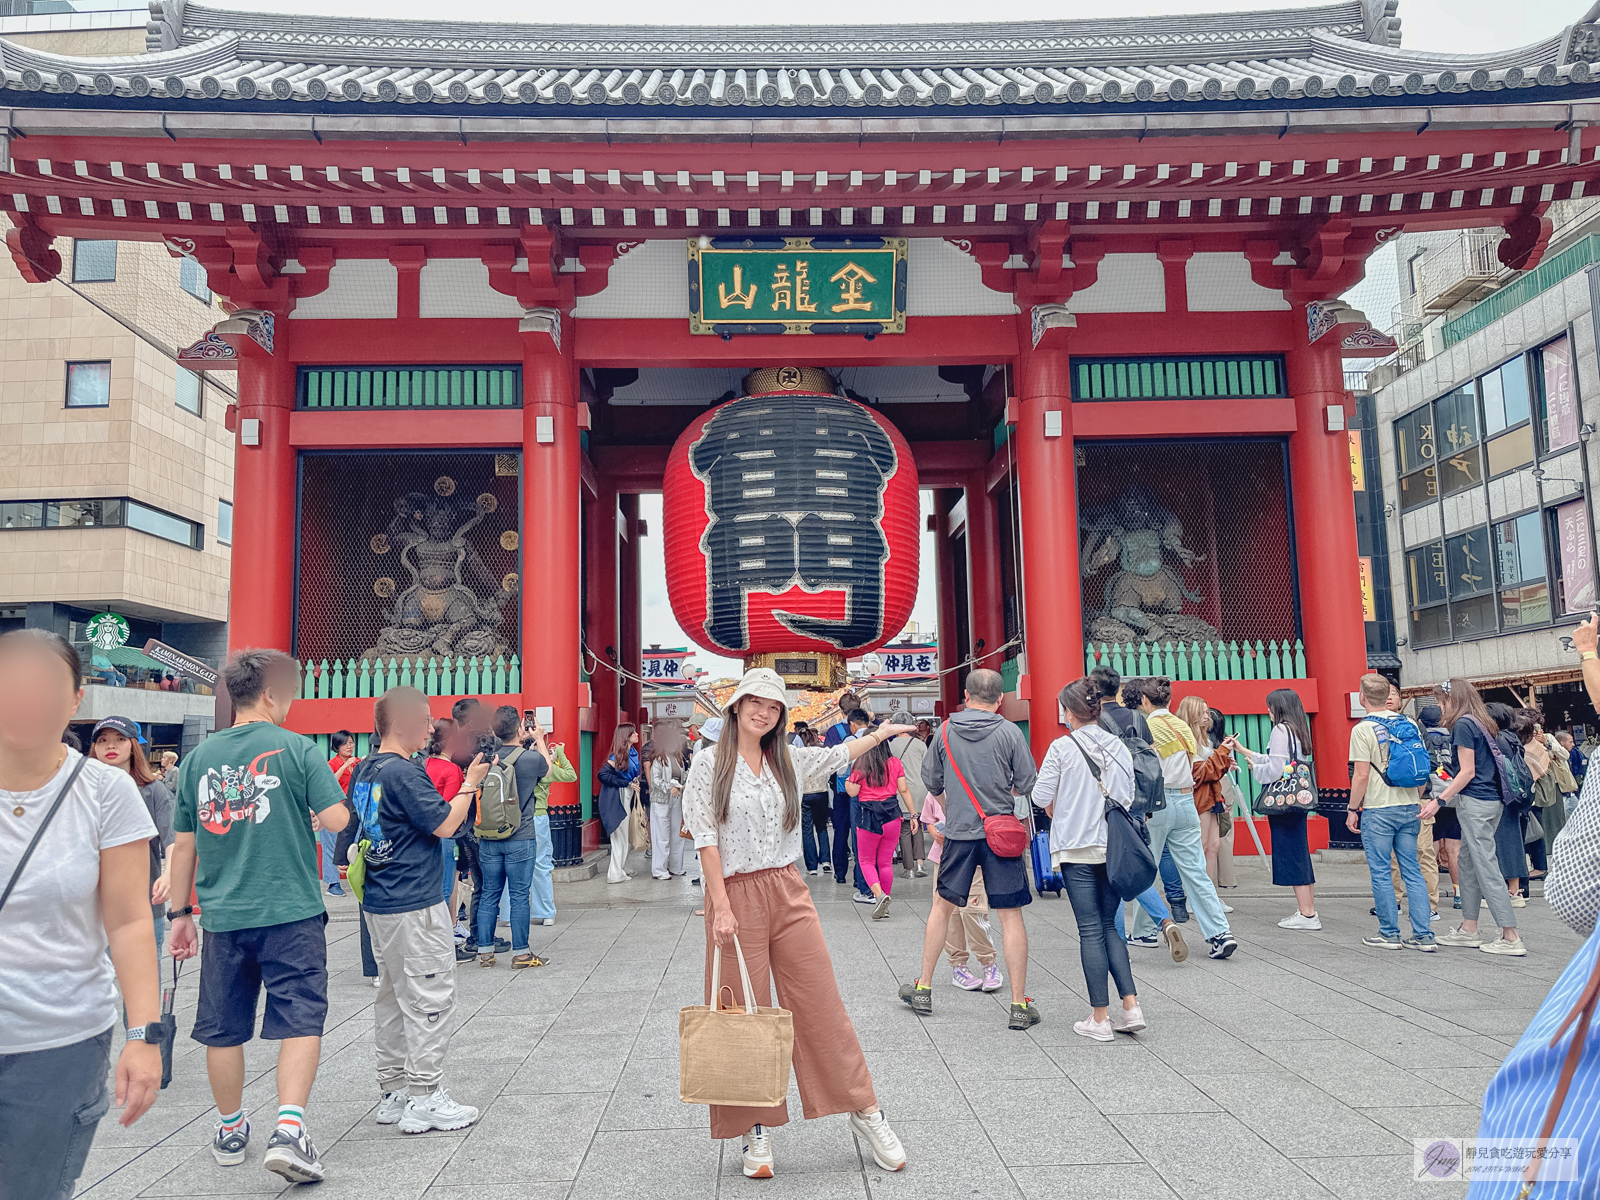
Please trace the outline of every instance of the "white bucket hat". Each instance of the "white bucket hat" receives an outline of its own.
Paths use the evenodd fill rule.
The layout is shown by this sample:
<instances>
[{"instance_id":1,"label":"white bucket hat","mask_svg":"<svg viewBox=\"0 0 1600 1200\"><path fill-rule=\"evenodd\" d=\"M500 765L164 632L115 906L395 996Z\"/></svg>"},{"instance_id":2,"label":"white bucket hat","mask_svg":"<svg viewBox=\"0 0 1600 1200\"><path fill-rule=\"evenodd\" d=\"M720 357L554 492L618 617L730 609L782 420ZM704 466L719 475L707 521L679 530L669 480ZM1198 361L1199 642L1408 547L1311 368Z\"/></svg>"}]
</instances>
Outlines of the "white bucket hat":
<instances>
[{"instance_id":1,"label":"white bucket hat","mask_svg":"<svg viewBox=\"0 0 1600 1200\"><path fill-rule=\"evenodd\" d=\"M709 743L714 743L720 738L723 726L723 719L719 717L713 717L704 722L700 729L700 738Z\"/></svg>"},{"instance_id":2,"label":"white bucket hat","mask_svg":"<svg viewBox=\"0 0 1600 1200\"><path fill-rule=\"evenodd\" d=\"M757 667L748 670L742 678L737 688L724 707L725 711L747 695L772 700L787 707L786 689L782 678L774 669Z\"/></svg>"}]
</instances>

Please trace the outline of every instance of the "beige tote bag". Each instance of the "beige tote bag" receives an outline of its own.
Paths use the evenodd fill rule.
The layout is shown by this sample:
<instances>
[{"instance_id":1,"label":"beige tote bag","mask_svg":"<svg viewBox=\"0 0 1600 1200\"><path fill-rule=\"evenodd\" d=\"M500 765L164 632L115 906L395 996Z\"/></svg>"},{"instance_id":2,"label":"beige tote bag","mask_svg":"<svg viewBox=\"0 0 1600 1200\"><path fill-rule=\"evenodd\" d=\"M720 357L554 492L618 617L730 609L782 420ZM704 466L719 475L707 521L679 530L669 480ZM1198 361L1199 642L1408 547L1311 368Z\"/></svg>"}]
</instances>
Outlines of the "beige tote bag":
<instances>
[{"instance_id":1,"label":"beige tote bag","mask_svg":"<svg viewBox=\"0 0 1600 1200\"><path fill-rule=\"evenodd\" d=\"M680 1099L686 1103L770 1108L786 1101L794 1042L792 1014L788 1010L754 1006L753 988L741 947L734 941L746 1007L733 1007L732 989L721 984L721 946L714 947L712 971L712 1006L689 1006L680 1010ZM728 992L728 1007L722 1007L723 992Z\"/></svg>"}]
</instances>

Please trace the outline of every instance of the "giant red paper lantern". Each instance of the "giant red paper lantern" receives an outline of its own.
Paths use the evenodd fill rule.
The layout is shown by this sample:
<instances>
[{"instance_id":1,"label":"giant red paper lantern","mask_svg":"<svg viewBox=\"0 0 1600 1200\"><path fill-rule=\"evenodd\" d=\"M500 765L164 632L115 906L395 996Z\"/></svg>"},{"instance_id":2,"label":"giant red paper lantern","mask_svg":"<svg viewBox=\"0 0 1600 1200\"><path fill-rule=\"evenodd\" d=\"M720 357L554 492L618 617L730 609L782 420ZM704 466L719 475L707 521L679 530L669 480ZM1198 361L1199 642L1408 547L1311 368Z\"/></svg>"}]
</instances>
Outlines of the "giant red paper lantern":
<instances>
[{"instance_id":1,"label":"giant red paper lantern","mask_svg":"<svg viewBox=\"0 0 1600 1200\"><path fill-rule=\"evenodd\" d=\"M687 636L714 653L755 658L800 652L850 657L885 644L903 628L914 603L918 584L920 504L917 473L908 444L898 430L866 405L817 390L812 390L768 391L723 403L692 422L672 448L664 478L664 533L668 591L676 618ZM790 368L775 377L786 383L802 377Z\"/></svg>"}]
</instances>

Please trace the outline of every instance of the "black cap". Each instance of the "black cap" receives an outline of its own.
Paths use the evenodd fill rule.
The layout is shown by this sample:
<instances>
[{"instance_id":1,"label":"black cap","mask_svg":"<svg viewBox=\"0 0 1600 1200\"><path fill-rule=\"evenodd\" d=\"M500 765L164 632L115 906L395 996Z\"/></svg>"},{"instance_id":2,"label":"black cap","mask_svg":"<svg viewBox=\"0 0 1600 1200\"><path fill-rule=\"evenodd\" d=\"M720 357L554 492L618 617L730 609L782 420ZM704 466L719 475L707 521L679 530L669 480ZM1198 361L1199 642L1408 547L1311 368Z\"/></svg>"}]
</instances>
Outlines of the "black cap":
<instances>
[{"instance_id":1,"label":"black cap","mask_svg":"<svg viewBox=\"0 0 1600 1200\"><path fill-rule=\"evenodd\" d=\"M1418 719L1426 726L1438 726L1442 720L1442 708L1434 703L1419 708L1418 713Z\"/></svg>"},{"instance_id":2,"label":"black cap","mask_svg":"<svg viewBox=\"0 0 1600 1200\"><path fill-rule=\"evenodd\" d=\"M118 716L111 716L100 720L94 727L90 739L91 743L101 732L109 729L137 742L144 742L137 723L129 718Z\"/></svg>"}]
</instances>

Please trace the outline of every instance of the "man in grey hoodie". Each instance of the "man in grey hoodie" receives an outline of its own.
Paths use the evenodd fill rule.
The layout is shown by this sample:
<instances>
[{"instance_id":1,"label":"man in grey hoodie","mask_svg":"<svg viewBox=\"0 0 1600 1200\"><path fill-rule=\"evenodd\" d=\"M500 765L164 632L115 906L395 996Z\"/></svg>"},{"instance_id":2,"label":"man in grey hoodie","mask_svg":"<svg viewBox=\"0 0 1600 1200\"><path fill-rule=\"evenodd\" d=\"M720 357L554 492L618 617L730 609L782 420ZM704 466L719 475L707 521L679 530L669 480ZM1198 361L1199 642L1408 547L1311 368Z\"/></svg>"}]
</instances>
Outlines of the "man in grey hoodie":
<instances>
[{"instance_id":1,"label":"man in grey hoodie","mask_svg":"<svg viewBox=\"0 0 1600 1200\"><path fill-rule=\"evenodd\" d=\"M926 931L919 978L900 988L900 996L919 1016L931 1013L931 980L944 944L951 912L966 904L975 870L981 868L991 907L1000 921L1013 998L1008 1028L1025 1031L1043 1019L1025 991L1028 943L1020 908L1032 899L1023 857L1003 858L994 854L984 834L983 817L1006 814L1025 815L1037 774L1025 737L1017 726L998 714L1004 683L996 671L981 669L972 671L966 680L965 708L948 719L934 737L922 764L922 778L929 792L939 797L946 817L944 830L933 832L942 844L939 876ZM966 786L948 764L950 753Z\"/></svg>"}]
</instances>

